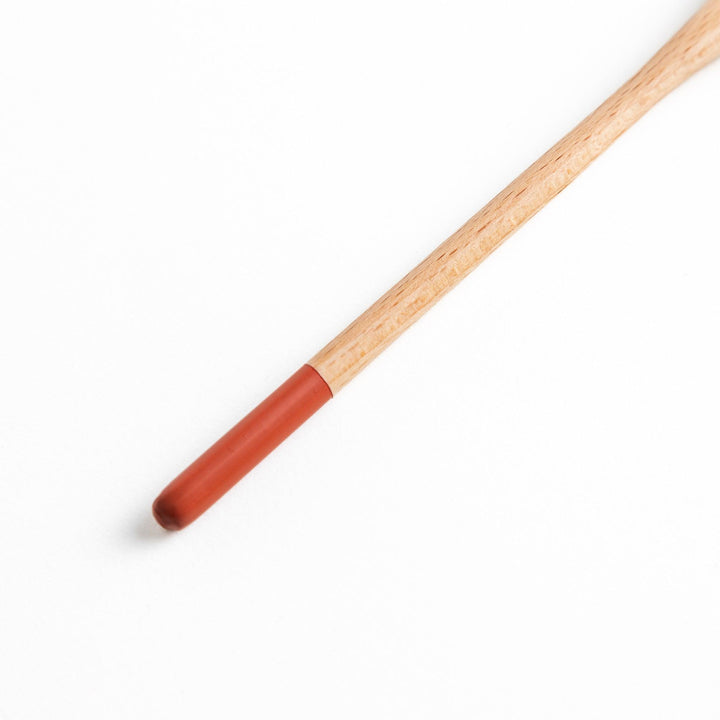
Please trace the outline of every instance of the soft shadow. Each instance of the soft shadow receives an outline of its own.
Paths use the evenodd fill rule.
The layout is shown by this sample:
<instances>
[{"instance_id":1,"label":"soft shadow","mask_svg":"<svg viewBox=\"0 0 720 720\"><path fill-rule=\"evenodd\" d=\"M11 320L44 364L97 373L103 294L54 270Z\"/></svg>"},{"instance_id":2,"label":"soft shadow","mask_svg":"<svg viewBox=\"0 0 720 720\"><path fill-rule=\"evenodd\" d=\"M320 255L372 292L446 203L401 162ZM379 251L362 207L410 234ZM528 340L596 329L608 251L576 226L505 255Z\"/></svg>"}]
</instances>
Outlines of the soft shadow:
<instances>
[{"instance_id":1,"label":"soft shadow","mask_svg":"<svg viewBox=\"0 0 720 720\"><path fill-rule=\"evenodd\" d=\"M134 542L144 543L164 541L171 537L173 533L169 532L161 527L156 521L150 512L146 512L141 515L132 527L127 539Z\"/></svg>"}]
</instances>

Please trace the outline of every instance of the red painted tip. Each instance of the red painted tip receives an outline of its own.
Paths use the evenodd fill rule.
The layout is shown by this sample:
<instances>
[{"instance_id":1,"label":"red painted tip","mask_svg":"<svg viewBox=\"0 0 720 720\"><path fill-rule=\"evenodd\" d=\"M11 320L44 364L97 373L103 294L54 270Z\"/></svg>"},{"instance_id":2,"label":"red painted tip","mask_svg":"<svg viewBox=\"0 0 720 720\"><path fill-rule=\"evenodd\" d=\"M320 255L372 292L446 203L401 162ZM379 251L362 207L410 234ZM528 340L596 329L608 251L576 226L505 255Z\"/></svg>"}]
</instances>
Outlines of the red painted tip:
<instances>
[{"instance_id":1,"label":"red painted tip","mask_svg":"<svg viewBox=\"0 0 720 720\"><path fill-rule=\"evenodd\" d=\"M309 365L305 365L166 487L153 504L153 516L162 527L169 530L180 530L194 521L328 401L332 398L332 392L318 372Z\"/></svg>"}]
</instances>

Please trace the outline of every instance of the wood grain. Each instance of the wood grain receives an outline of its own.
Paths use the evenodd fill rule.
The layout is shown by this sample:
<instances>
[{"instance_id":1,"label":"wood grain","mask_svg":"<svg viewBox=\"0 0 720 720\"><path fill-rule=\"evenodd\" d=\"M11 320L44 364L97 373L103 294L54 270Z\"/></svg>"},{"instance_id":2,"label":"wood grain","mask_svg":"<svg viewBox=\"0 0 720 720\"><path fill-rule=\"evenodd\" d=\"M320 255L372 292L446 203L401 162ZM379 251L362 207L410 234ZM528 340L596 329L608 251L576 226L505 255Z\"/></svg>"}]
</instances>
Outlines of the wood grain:
<instances>
[{"instance_id":1,"label":"wood grain","mask_svg":"<svg viewBox=\"0 0 720 720\"><path fill-rule=\"evenodd\" d=\"M442 297L474 269L505 240L574 180L582 171L654 105L688 78L720 55L720 0L711 0L628 82L522 174L314 357L310 363L326 381L334 394L340 390Z\"/></svg>"}]
</instances>

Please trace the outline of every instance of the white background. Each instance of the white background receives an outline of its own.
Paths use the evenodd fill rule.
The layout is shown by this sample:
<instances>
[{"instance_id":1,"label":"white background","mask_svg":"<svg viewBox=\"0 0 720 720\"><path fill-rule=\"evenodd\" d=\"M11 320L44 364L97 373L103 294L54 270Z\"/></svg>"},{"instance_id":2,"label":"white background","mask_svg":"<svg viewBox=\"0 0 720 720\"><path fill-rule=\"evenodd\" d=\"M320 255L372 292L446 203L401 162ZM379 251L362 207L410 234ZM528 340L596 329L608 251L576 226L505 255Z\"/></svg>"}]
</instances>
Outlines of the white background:
<instances>
[{"instance_id":1,"label":"white background","mask_svg":"<svg viewBox=\"0 0 720 720\"><path fill-rule=\"evenodd\" d=\"M196 524L179 534L162 533L150 519L150 504L163 485L636 70L700 5L694 0L521 0L498 2L146 0L113 3L25 0L3 3L0 21L0 714L2 720L191 718L436 719L718 718L720 714L720 381L719 311L720 65L709 68L667 99L296 435Z\"/></svg>"}]
</instances>

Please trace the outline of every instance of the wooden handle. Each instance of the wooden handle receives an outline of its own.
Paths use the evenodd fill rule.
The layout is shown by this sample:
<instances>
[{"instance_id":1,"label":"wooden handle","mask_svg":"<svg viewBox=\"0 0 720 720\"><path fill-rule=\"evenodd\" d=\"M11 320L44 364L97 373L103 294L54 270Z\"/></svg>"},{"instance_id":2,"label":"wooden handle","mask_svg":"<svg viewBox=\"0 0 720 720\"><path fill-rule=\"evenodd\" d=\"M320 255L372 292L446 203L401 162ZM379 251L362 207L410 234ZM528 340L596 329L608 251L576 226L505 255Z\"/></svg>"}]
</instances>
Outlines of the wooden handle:
<instances>
[{"instance_id":1,"label":"wooden handle","mask_svg":"<svg viewBox=\"0 0 720 720\"><path fill-rule=\"evenodd\" d=\"M326 347L286 383L178 477L158 497L152 509L158 522L168 529L180 529L193 521L335 394L506 239L572 181L615 140L660 99L720 54L720 0L712 0L631 80L526 171Z\"/></svg>"},{"instance_id":2,"label":"wooden handle","mask_svg":"<svg viewBox=\"0 0 720 720\"><path fill-rule=\"evenodd\" d=\"M711 0L629 81L521 175L313 358L308 363L317 370L335 394L520 227L574 180L582 171L655 104L692 75L720 55L720 0Z\"/></svg>"}]
</instances>

